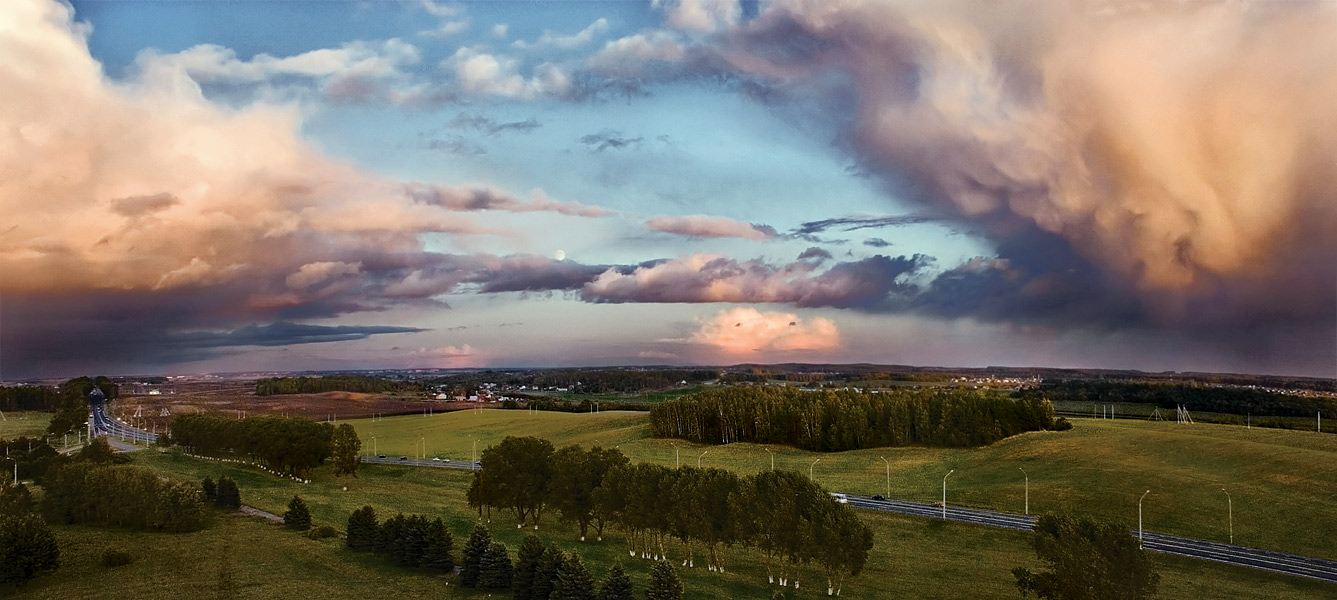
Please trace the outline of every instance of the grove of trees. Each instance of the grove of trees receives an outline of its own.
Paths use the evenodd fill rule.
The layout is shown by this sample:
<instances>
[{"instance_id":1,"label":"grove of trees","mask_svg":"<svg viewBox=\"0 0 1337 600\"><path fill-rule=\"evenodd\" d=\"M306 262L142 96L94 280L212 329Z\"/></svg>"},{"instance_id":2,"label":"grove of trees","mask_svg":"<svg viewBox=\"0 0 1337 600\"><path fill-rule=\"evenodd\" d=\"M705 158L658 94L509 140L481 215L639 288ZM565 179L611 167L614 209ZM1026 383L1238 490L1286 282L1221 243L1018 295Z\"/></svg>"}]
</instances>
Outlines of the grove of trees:
<instances>
[{"instance_id":1,"label":"grove of trees","mask_svg":"<svg viewBox=\"0 0 1337 600\"><path fill-rule=\"evenodd\" d=\"M839 451L877 447L919 445L954 447L982 446L1027 431L1063 429L1071 426L1063 418L1056 418L1050 402L1033 396L1015 399L996 393L941 389L911 390L877 393L842 390L805 391L789 387L767 386L742 387L734 386L712 388L653 406L650 415L653 436L679 438L707 444L742 442L790 445L813 451Z\"/></svg>"},{"instance_id":2,"label":"grove of trees","mask_svg":"<svg viewBox=\"0 0 1337 600\"><path fill-rule=\"evenodd\" d=\"M348 520L346 542L350 549L357 552L372 552L389 560L398 566L425 570L434 573L451 573L454 569L453 538L441 518L430 519L426 516L398 514L387 519L382 523L378 522L374 508L370 506L364 506L351 514Z\"/></svg>"},{"instance_id":3,"label":"grove of trees","mask_svg":"<svg viewBox=\"0 0 1337 600\"><path fill-rule=\"evenodd\" d=\"M1232 387L1197 385L1189 383L1159 383L1083 379L1079 380L1046 381L1036 389L1017 394L1029 397L1045 397L1057 400L1104 403L1144 403L1155 404L1163 408L1171 408L1181 405L1191 411L1280 416L1298 416L1313 417L1317 411L1337 413L1337 400L1278 393L1249 387Z\"/></svg>"},{"instance_id":4,"label":"grove of trees","mask_svg":"<svg viewBox=\"0 0 1337 600\"><path fill-rule=\"evenodd\" d=\"M256 395L261 396L292 394L306 394L339 391L362 393L382 393L399 391L403 389L418 389L415 384L405 383L377 377L359 376L332 376L319 377L285 377L260 379L256 381Z\"/></svg>"},{"instance_id":5,"label":"grove of trees","mask_svg":"<svg viewBox=\"0 0 1337 600\"><path fill-rule=\"evenodd\" d=\"M248 458L280 474L302 477L330 456L333 448L334 427L328 423L321 423L299 417L266 416L237 419L201 414L187 414L176 417L172 427L170 442L187 448L195 454L216 457Z\"/></svg>"},{"instance_id":6,"label":"grove of trees","mask_svg":"<svg viewBox=\"0 0 1337 600\"><path fill-rule=\"evenodd\" d=\"M685 467L674 469L647 463L633 465L616 450L571 446L555 452L549 442L535 438L510 437L483 452L482 469L475 473L466 498L482 515L483 509L511 510L521 526L534 522L545 506L556 508L564 519L582 523L582 531L592 524L600 533L605 522L617 526L626 536L628 556L658 561L667 560L674 539L682 550L677 553L684 567L693 567L698 553L703 553L709 571L725 572L728 548L739 545L755 547L765 555L769 582L787 586L800 565L814 563L822 567L832 594L839 593L842 577L860 573L873 543L871 530L850 509L804 475L789 471L767 472L744 478L723 469ZM473 577L471 557L484 549L483 531L467 545L463 564L466 580ZM532 562L533 549L521 549L521 564Z\"/></svg>"},{"instance_id":7,"label":"grove of trees","mask_svg":"<svg viewBox=\"0 0 1337 600\"><path fill-rule=\"evenodd\" d=\"M207 523L203 490L194 484L165 481L151 470L125 465L101 465L82 461L59 465L46 474L41 509L48 519L58 523L124 527L179 532L195 531L204 528Z\"/></svg>"}]
</instances>

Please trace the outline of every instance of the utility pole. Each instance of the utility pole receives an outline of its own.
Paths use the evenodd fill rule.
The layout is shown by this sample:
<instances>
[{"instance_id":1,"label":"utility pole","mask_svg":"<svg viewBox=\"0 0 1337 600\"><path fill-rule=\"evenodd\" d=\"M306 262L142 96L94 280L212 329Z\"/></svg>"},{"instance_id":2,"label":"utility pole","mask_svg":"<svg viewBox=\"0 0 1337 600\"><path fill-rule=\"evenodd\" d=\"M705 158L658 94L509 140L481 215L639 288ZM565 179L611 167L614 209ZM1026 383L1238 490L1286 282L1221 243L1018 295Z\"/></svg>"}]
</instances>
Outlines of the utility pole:
<instances>
[{"instance_id":1,"label":"utility pole","mask_svg":"<svg viewBox=\"0 0 1337 600\"><path fill-rule=\"evenodd\" d=\"M1139 523L1139 548L1144 550L1143 541L1144 537L1142 511L1142 501L1149 492L1147 489L1139 499L1138 503Z\"/></svg>"},{"instance_id":2,"label":"utility pole","mask_svg":"<svg viewBox=\"0 0 1337 600\"><path fill-rule=\"evenodd\" d=\"M886 466L886 492L885 497L890 498L890 484L889 461L884 457L880 457Z\"/></svg>"},{"instance_id":3,"label":"utility pole","mask_svg":"<svg viewBox=\"0 0 1337 600\"><path fill-rule=\"evenodd\" d=\"M1233 546L1233 501L1228 491L1224 488L1221 490L1227 495L1228 501L1228 515L1229 537L1230 542Z\"/></svg>"},{"instance_id":4,"label":"utility pole","mask_svg":"<svg viewBox=\"0 0 1337 600\"><path fill-rule=\"evenodd\" d=\"M1022 469L1019 466L1018 468L1023 474L1025 478L1025 497L1024 514L1029 515L1029 493L1028 474Z\"/></svg>"},{"instance_id":5,"label":"utility pole","mask_svg":"<svg viewBox=\"0 0 1337 600\"><path fill-rule=\"evenodd\" d=\"M945 475L943 479L942 492L942 519L946 520L947 516L947 512L946 489L947 478L954 472L954 468Z\"/></svg>"}]
</instances>

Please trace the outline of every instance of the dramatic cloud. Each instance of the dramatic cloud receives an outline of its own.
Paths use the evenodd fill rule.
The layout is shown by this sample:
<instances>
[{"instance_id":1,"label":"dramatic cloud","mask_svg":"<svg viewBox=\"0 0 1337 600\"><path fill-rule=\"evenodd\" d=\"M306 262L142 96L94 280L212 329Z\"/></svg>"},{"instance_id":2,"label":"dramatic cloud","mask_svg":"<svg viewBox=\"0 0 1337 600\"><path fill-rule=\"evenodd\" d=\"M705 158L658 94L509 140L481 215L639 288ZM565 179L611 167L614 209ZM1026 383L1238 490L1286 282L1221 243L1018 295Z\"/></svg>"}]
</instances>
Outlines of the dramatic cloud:
<instances>
[{"instance_id":1,"label":"dramatic cloud","mask_svg":"<svg viewBox=\"0 0 1337 600\"><path fill-rule=\"evenodd\" d=\"M802 307L874 308L886 306L894 294L914 291L906 279L930 261L922 256L892 258L877 256L854 262L839 263L818 274L816 264L806 261L776 267L757 260L743 262L713 254L696 254L639 267L631 271L608 269L582 289L581 297L587 301L617 303L629 302L678 303L730 302L737 303L787 303Z\"/></svg>"},{"instance_id":2,"label":"dramatic cloud","mask_svg":"<svg viewBox=\"0 0 1337 600\"><path fill-rule=\"evenodd\" d=\"M920 224L939 220L932 217L913 215L905 216L847 217L833 218L803 223L792 232L797 235L809 235L823 232L834 228L844 232L859 230Z\"/></svg>"},{"instance_id":3,"label":"dramatic cloud","mask_svg":"<svg viewBox=\"0 0 1337 600\"><path fill-rule=\"evenodd\" d=\"M815 92L829 96L834 123L848 122L848 143L868 170L946 214L976 223L997 241L1041 232L1058 236L1095 267L1132 286L1154 320L1162 323L1225 322L1247 316L1330 320L1337 295L1328 265L1337 262L1337 170L1337 130L1330 121L1337 94L1337 12L1330 3L1247 3L1033 2L1027 10L981 1L893 4L877 1L828 2L795 0L768 3L758 18L733 29L719 48L736 73L756 78L775 93L810 99Z\"/></svg>"},{"instance_id":4,"label":"dramatic cloud","mask_svg":"<svg viewBox=\"0 0 1337 600\"><path fill-rule=\"evenodd\" d=\"M773 351L826 351L838 349L842 345L838 329L830 319L814 318L805 322L795 314L775 312L761 312L749 306L720 311L711 317L699 320L699 327L690 338L690 342L707 345L728 354L738 354Z\"/></svg>"},{"instance_id":5,"label":"dramatic cloud","mask_svg":"<svg viewBox=\"0 0 1337 600\"><path fill-rule=\"evenodd\" d=\"M379 334L412 333L426 331L420 328L379 326L322 326L298 324L289 322L279 322L261 326L252 325L230 331L214 332L185 332L171 335L161 340L162 344L193 349L253 346L276 346L358 340Z\"/></svg>"},{"instance_id":6,"label":"dramatic cloud","mask_svg":"<svg viewBox=\"0 0 1337 600\"><path fill-rule=\"evenodd\" d=\"M799 254L797 261L811 260L815 264L819 264L824 261L833 259L833 255L828 251L819 247L810 247Z\"/></svg>"},{"instance_id":7,"label":"dramatic cloud","mask_svg":"<svg viewBox=\"0 0 1337 600\"><path fill-rule=\"evenodd\" d=\"M732 237L755 240L762 240L776 237L776 231L769 226L746 223L723 217L702 215L680 216L659 216L649 219L646 223L646 227L651 230L698 238L723 238Z\"/></svg>"}]
</instances>

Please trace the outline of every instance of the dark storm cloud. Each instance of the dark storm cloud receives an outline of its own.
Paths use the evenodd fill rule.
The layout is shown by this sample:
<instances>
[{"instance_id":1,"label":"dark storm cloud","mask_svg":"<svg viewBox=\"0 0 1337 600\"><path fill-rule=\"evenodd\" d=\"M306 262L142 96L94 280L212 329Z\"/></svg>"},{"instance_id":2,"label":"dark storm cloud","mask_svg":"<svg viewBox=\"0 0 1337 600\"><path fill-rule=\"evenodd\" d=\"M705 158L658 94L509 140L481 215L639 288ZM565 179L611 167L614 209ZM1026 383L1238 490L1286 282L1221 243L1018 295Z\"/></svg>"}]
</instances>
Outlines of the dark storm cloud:
<instances>
[{"instance_id":1,"label":"dark storm cloud","mask_svg":"<svg viewBox=\"0 0 1337 600\"><path fill-rule=\"evenodd\" d=\"M918 215L903 215L897 216L863 217L840 217L802 223L793 233L799 235L808 235L825 232L830 229L836 229L842 232L919 224L940 220L933 217Z\"/></svg>"},{"instance_id":2,"label":"dark storm cloud","mask_svg":"<svg viewBox=\"0 0 1337 600\"><path fill-rule=\"evenodd\" d=\"M833 256L830 252L819 247L813 247L806 248L797 258L798 261L810 260L818 264L827 260L831 260Z\"/></svg>"},{"instance_id":3,"label":"dark storm cloud","mask_svg":"<svg viewBox=\"0 0 1337 600\"><path fill-rule=\"evenodd\" d=\"M217 332L203 331L185 332L173 334L164 339L165 344L197 349L248 346L277 346L359 340L381 334L412 333L428 331L420 328L388 326L324 326L301 324L289 322L276 322L264 325L250 325L232 330Z\"/></svg>"}]
</instances>

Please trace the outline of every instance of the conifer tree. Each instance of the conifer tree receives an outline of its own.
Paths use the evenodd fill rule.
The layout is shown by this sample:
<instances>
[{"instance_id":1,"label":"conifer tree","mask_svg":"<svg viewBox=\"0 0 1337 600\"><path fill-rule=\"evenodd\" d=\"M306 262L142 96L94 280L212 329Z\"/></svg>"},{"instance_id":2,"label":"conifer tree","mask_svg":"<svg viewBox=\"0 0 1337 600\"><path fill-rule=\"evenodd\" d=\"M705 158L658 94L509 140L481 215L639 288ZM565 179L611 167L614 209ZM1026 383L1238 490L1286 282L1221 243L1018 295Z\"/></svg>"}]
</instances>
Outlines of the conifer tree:
<instances>
[{"instance_id":1,"label":"conifer tree","mask_svg":"<svg viewBox=\"0 0 1337 600\"><path fill-rule=\"evenodd\" d=\"M594 579L578 554L573 552L567 558L559 569L558 577L552 592L549 596L550 600L595 600Z\"/></svg>"},{"instance_id":2,"label":"conifer tree","mask_svg":"<svg viewBox=\"0 0 1337 600\"><path fill-rule=\"evenodd\" d=\"M346 543L351 550L359 552L375 551L379 526L374 508L370 506L364 506L351 514L348 520Z\"/></svg>"},{"instance_id":3,"label":"conifer tree","mask_svg":"<svg viewBox=\"0 0 1337 600\"><path fill-rule=\"evenodd\" d=\"M513 600L537 600L532 596L534 578L538 563L544 551L541 539L536 535L530 534L525 539L518 551L515 566Z\"/></svg>"},{"instance_id":4,"label":"conifer tree","mask_svg":"<svg viewBox=\"0 0 1337 600\"><path fill-rule=\"evenodd\" d=\"M207 503L216 503L218 492L218 487L212 478L206 476L202 482L202 490Z\"/></svg>"},{"instance_id":5,"label":"conifer tree","mask_svg":"<svg viewBox=\"0 0 1337 600\"><path fill-rule=\"evenodd\" d=\"M535 571L531 595L532 600L546 599L550 596L555 584L561 566L565 561L565 554L554 545L549 545L540 558Z\"/></svg>"},{"instance_id":6,"label":"conifer tree","mask_svg":"<svg viewBox=\"0 0 1337 600\"><path fill-rule=\"evenodd\" d=\"M608 574L600 587L598 600L634 600L633 591L631 581L623 569L620 562L616 562L610 569Z\"/></svg>"},{"instance_id":7,"label":"conifer tree","mask_svg":"<svg viewBox=\"0 0 1337 600\"><path fill-rule=\"evenodd\" d=\"M432 571L440 573L448 573L454 570L453 548L453 537L439 517L427 524L426 546L421 566Z\"/></svg>"},{"instance_id":8,"label":"conifer tree","mask_svg":"<svg viewBox=\"0 0 1337 600\"><path fill-rule=\"evenodd\" d=\"M311 528L311 515L309 509L305 503L300 497L295 495L289 503L287 510L283 515L284 525L289 528L300 531L305 531Z\"/></svg>"},{"instance_id":9,"label":"conifer tree","mask_svg":"<svg viewBox=\"0 0 1337 600\"><path fill-rule=\"evenodd\" d=\"M241 504L239 489L235 481L227 477L220 477L218 484L217 495L215 501L215 506L222 508L228 508L235 509L240 508Z\"/></svg>"},{"instance_id":10,"label":"conifer tree","mask_svg":"<svg viewBox=\"0 0 1337 600\"><path fill-rule=\"evenodd\" d=\"M480 561L478 588L489 590L506 590L512 588L513 578L513 565L510 559L506 546L499 542L492 542Z\"/></svg>"},{"instance_id":11,"label":"conifer tree","mask_svg":"<svg viewBox=\"0 0 1337 600\"><path fill-rule=\"evenodd\" d=\"M682 600L684 592L683 586L673 566L666 560L661 560L655 564L650 573L650 581L646 596L647 600Z\"/></svg>"},{"instance_id":12,"label":"conifer tree","mask_svg":"<svg viewBox=\"0 0 1337 600\"><path fill-rule=\"evenodd\" d=\"M482 559L491 543L490 533L484 524L479 523L474 528L462 551L460 583L467 587L475 587L479 586L480 571Z\"/></svg>"}]
</instances>

